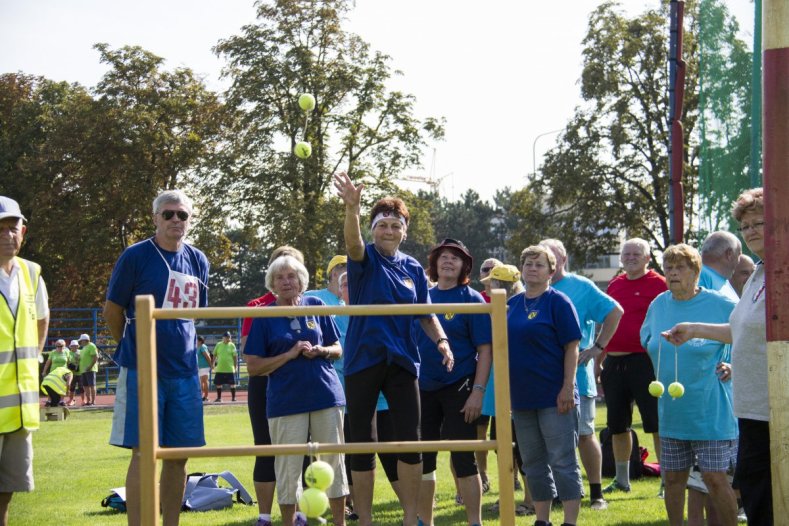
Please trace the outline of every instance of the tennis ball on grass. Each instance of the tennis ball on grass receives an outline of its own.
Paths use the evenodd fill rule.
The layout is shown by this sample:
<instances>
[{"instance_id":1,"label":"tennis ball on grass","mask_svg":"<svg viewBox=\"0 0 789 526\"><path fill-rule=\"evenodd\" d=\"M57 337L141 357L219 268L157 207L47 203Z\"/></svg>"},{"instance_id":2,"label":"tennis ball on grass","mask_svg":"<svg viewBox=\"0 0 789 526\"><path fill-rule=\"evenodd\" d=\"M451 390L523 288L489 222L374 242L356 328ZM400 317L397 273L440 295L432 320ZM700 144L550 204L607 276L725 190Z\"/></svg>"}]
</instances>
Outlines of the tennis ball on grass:
<instances>
[{"instance_id":1,"label":"tennis ball on grass","mask_svg":"<svg viewBox=\"0 0 789 526\"><path fill-rule=\"evenodd\" d=\"M329 499L325 492L315 488L307 488L302 494L299 500L299 510L309 518L315 518L319 517L325 513L329 505Z\"/></svg>"},{"instance_id":2,"label":"tennis ball on grass","mask_svg":"<svg viewBox=\"0 0 789 526\"><path fill-rule=\"evenodd\" d=\"M679 398L683 396L685 390L683 384L678 382L674 382L669 385L668 389L669 395L673 398Z\"/></svg>"},{"instance_id":3,"label":"tennis ball on grass","mask_svg":"<svg viewBox=\"0 0 789 526\"><path fill-rule=\"evenodd\" d=\"M656 380L651 382L648 387L648 391L653 397L660 398L664 393L664 386L661 382Z\"/></svg>"},{"instance_id":4,"label":"tennis ball on grass","mask_svg":"<svg viewBox=\"0 0 789 526\"><path fill-rule=\"evenodd\" d=\"M311 156L312 151L310 143L305 141L299 141L295 146L293 151L296 156L302 159L305 159Z\"/></svg>"},{"instance_id":5,"label":"tennis ball on grass","mask_svg":"<svg viewBox=\"0 0 789 526\"><path fill-rule=\"evenodd\" d=\"M330 464L324 461L317 460L309 465L305 471L305 481L308 487L321 490L325 490L332 484L334 477L334 471Z\"/></svg>"},{"instance_id":6,"label":"tennis ball on grass","mask_svg":"<svg viewBox=\"0 0 789 526\"><path fill-rule=\"evenodd\" d=\"M305 93L298 98L298 103L301 109L305 111L313 111L316 105L315 97L311 94Z\"/></svg>"}]
</instances>

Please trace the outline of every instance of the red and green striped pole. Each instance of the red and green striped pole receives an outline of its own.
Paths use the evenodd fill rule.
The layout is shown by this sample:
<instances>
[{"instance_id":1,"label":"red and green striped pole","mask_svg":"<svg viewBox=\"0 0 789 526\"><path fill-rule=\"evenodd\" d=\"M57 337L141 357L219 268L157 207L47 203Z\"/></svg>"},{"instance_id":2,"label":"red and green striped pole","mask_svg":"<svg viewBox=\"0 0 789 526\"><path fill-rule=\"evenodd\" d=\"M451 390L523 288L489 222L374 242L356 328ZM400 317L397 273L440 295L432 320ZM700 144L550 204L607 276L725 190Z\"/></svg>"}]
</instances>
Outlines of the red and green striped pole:
<instances>
[{"instance_id":1,"label":"red and green striped pole","mask_svg":"<svg viewBox=\"0 0 789 526\"><path fill-rule=\"evenodd\" d=\"M766 274L768 381L771 417L770 424L773 506L775 524L789 524L789 206L785 205L789 197L789 0L764 0L762 24L763 46L763 163L766 226L765 233Z\"/></svg>"}]
</instances>

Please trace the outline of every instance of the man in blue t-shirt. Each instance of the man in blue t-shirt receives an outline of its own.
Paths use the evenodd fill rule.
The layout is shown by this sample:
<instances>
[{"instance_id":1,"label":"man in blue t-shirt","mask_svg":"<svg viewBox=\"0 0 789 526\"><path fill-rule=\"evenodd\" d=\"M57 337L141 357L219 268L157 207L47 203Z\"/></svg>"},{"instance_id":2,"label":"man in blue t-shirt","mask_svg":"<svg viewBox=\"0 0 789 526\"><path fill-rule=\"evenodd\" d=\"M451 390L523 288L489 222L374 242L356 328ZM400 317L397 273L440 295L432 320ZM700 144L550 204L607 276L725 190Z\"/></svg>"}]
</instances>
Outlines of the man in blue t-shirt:
<instances>
[{"instance_id":1,"label":"man in blue t-shirt","mask_svg":"<svg viewBox=\"0 0 789 526\"><path fill-rule=\"evenodd\" d=\"M728 298L736 302L740 299L737 293L729 282L737 266L742 249L740 240L731 233L724 231L717 231L710 234L705 240L700 250L702 258L702 267L699 279L699 286L711 290L719 291Z\"/></svg>"},{"instance_id":2,"label":"man in blue t-shirt","mask_svg":"<svg viewBox=\"0 0 789 526\"><path fill-rule=\"evenodd\" d=\"M582 276L566 272L567 253L562 241L554 239L545 239L539 244L550 249L556 257L556 270L551 281L551 286L567 295L576 309L582 334L576 380L580 398L579 439L578 447L583 465L590 485L591 510L602 510L607 508L607 503L602 495L601 478L602 456L601 447L595 433L595 399L597 395L595 368L595 362L600 356L616 330L624 311L618 303L599 289L592 281ZM602 324L596 338L596 324Z\"/></svg>"},{"instance_id":3,"label":"man in blue t-shirt","mask_svg":"<svg viewBox=\"0 0 789 526\"><path fill-rule=\"evenodd\" d=\"M156 228L154 236L129 247L122 253L113 270L107 293L104 315L114 339L119 343L114 360L120 365L110 444L133 449L126 480L128 524L139 524L139 451L137 357L135 315L135 296L152 294L157 308L193 308L207 306L208 260L202 252L184 242L190 226L193 208L191 199L179 190L169 190L160 193L153 202L153 221ZM195 447L204 445L203 412L197 365L197 343L194 323L192 319L156 320L156 339L158 384L159 444L163 447ZM186 459L163 460L160 485L162 516L164 525L178 524L186 478Z\"/></svg>"}]
</instances>

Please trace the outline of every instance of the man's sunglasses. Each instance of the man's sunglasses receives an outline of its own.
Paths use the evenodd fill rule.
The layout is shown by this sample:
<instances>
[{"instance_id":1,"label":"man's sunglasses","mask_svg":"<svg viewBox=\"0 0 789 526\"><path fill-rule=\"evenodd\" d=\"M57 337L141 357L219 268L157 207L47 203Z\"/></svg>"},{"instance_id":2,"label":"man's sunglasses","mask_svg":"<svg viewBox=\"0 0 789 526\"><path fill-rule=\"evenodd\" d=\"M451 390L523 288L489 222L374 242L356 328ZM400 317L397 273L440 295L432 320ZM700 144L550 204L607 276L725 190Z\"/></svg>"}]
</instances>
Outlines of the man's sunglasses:
<instances>
[{"instance_id":1,"label":"man's sunglasses","mask_svg":"<svg viewBox=\"0 0 789 526\"><path fill-rule=\"evenodd\" d=\"M190 216L188 212L179 210L180 211L169 210L165 210L159 214L166 220L170 220L176 215L182 221L187 221Z\"/></svg>"}]
</instances>

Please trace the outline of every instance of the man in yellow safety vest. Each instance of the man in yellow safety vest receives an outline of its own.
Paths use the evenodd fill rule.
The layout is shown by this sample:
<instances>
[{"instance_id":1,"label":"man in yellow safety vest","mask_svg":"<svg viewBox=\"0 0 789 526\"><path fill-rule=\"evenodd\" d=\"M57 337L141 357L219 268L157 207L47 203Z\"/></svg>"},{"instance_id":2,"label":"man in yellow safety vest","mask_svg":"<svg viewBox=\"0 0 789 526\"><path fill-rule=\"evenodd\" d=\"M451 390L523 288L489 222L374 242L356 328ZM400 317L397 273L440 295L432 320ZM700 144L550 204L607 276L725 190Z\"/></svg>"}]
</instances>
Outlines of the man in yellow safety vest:
<instances>
[{"instance_id":1,"label":"man in yellow safety vest","mask_svg":"<svg viewBox=\"0 0 789 526\"><path fill-rule=\"evenodd\" d=\"M40 266L33 262L17 257L26 231L25 220L17 201L0 195L0 467L0 526L6 526L8 522L8 509L13 493L19 491L31 491L33 487L32 458L33 454L31 432L39 427L39 355L43 351L49 320L48 298Z\"/></svg>"}]
</instances>

